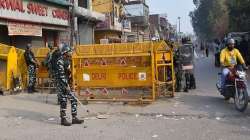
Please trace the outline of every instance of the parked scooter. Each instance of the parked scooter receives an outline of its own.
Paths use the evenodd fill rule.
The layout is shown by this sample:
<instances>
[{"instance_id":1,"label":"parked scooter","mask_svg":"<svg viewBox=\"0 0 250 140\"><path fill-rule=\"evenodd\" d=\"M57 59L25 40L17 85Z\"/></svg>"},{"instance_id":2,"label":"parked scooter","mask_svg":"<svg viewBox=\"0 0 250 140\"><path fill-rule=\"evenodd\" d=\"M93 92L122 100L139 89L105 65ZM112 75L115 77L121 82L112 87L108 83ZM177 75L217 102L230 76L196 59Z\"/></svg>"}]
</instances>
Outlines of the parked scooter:
<instances>
[{"instance_id":1,"label":"parked scooter","mask_svg":"<svg viewBox=\"0 0 250 140\"><path fill-rule=\"evenodd\" d=\"M232 99L233 97L236 110L243 112L247 109L248 103L248 97L247 82L247 78L246 80L247 75L246 73L240 65L239 65L232 69L230 69L230 74L227 76L225 84L225 89L223 93L222 92L221 81L221 77L222 73L219 73L218 76L218 81L216 85L217 85L218 90L225 99L226 100L230 100L231 97Z\"/></svg>"}]
</instances>

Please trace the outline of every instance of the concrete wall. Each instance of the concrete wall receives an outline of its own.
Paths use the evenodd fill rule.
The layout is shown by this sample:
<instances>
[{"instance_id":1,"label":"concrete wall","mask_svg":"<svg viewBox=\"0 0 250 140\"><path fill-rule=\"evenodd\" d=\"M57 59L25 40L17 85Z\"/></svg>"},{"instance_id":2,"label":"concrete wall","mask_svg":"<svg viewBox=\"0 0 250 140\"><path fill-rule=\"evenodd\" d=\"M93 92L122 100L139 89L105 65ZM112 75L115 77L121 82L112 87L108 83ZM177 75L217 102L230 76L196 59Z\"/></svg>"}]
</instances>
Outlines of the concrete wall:
<instances>
[{"instance_id":1,"label":"concrete wall","mask_svg":"<svg viewBox=\"0 0 250 140\"><path fill-rule=\"evenodd\" d=\"M96 44L100 44L100 39L116 38L121 38L121 32L109 31L95 31L95 42Z\"/></svg>"},{"instance_id":2,"label":"concrete wall","mask_svg":"<svg viewBox=\"0 0 250 140\"><path fill-rule=\"evenodd\" d=\"M112 0L92 0L92 3L93 11L96 11L102 13L109 13L113 11L112 2Z\"/></svg>"}]
</instances>

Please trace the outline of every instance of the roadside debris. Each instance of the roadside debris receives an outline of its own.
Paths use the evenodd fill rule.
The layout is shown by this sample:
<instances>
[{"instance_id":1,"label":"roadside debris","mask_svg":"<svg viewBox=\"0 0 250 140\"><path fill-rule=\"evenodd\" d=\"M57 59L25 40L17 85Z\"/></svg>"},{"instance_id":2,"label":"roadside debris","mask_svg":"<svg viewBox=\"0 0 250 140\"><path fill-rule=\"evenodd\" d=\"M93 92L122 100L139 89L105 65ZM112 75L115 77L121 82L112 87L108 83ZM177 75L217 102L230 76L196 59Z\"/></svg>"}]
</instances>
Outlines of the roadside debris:
<instances>
[{"instance_id":1,"label":"roadside debris","mask_svg":"<svg viewBox=\"0 0 250 140\"><path fill-rule=\"evenodd\" d=\"M109 115L108 115L102 114L104 115L99 115L95 117L98 119L108 119L109 117Z\"/></svg>"},{"instance_id":2,"label":"roadside debris","mask_svg":"<svg viewBox=\"0 0 250 140\"><path fill-rule=\"evenodd\" d=\"M48 121L54 121L56 119L54 118L49 118Z\"/></svg>"},{"instance_id":3,"label":"roadside debris","mask_svg":"<svg viewBox=\"0 0 250 140\"><path fill-rule=\"evenodd\" d=\"M157 138L159 136L155 134L155 135L152 136L152 138Z\"/></svg>"},{"instance_id":4,"label":"roadside debris","mask_svg":"<svg viewBox=\"0 0 250 140\"><path fill-rule=\"evenodd\" d=\"M222 119L220 117L216 117L216 121L217 119L218 121Z\"/></svg>"},{"instance_id":5,"label":"roadside debris","mask_svg":"<svg viewBox=\"0 0 250 140\"><path fill-rule=\"evenodd\" d=\"M160 115L156 115L156 118L159 118L163 116L162 114L158 114Z\"/></svg>"},{"instance_id":6,"label":"roadside debris","mask_svg":"<svg viewBox=\"0 0 250 140\"><path fill-rule=\"evenodd\" d=\"M164 118L165 120L169 120L171 118L165 117Z\"/></svg>"}]
</instances>

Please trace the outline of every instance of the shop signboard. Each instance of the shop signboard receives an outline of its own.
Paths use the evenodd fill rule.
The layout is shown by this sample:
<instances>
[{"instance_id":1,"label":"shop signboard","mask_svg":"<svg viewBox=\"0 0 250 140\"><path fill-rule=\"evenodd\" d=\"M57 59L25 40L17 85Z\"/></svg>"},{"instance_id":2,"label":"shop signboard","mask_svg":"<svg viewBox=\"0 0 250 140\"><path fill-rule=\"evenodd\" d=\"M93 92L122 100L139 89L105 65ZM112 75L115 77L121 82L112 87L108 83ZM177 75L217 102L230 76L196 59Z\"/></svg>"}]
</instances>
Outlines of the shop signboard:
<instances>
[{"instance_id":1,"label":"shop signboard","mask_svg":"<svg viewBox=\"0 0 250 140\"><path fill-rule=\"evenodd\" d=\"M36 2L28 0L0 0L0 18L5 19L18 21L29 22L45 24L57 25L68 26L69 24L69 11L67 7L65 7L57 6L42 2Z\"/></svg>"},{"instance_id":2,"label":"shop signboard","mask_svg":"<svg viewBox=\"0 0 250 140\"><path fill-rule=\"evenodd\" d=\"M40 36L41 38L42 34L42 26L40 25L30 24L24 23L8 22L8 32L9 36L17 35L32 36Z\"/></svg>"}]
</instances>

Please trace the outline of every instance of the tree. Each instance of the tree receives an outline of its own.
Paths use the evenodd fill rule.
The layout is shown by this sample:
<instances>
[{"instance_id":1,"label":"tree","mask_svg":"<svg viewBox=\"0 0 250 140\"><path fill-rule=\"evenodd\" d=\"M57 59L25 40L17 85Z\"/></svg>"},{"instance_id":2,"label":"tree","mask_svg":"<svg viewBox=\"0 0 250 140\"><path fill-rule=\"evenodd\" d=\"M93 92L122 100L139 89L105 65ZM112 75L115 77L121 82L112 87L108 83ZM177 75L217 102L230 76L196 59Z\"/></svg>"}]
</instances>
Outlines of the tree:
<instances>
[{"instance_id":1,"label":"tree","mask_svg":"<svg viewBox=\"0 0 250 140\"><path fill-rule=\"evenodd\" d=\"M229 20L228 13L228 7L226 4L226 0L194 0L194 4L195 4L197 8L192 12L191 11L190 16L192 20L192 24L195 32L198 37L203 40L210 40L216 38L220 38L224 36L228 29L228 24Z\"/></svg>"},{"instance_id":2,"label":"tree","mask_svg":"<svg viewBox=\"0 0 250 140\"><path fill-rule=\"evenodd\" d=\"M227 4L229 8L229 26L229 30L235 32L240 32L249 31L250 29L250 1L248 0L228 0Z\"/></svg>"}]
</instances>

